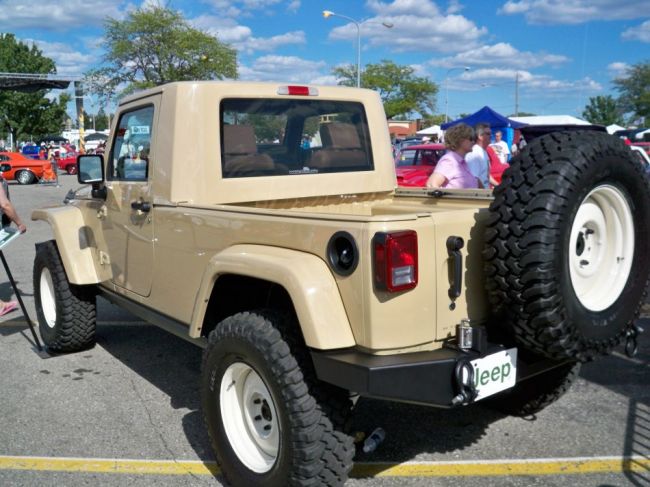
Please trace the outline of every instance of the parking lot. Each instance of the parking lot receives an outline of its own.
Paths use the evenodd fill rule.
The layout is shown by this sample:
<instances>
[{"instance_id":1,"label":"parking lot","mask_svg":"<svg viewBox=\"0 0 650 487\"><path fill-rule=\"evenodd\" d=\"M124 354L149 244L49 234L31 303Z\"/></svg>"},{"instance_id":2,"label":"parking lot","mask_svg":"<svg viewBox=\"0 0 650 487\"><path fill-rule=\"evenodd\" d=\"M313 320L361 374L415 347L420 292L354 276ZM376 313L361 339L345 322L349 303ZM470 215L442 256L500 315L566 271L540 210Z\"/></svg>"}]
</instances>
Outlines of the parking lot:
<instances>
[{"instance_id":1,"label":"parking lot","mask_svg":"<svg viewBox=\"0 0 650 487\"><path fill-rule=\"evenodd\" d=\"M17 311L0 319L0 485L143 485L221 485L202 419L199 404L200 349L143 322L105 302L99 302L97 347L82 353L52 357L37 354L25 318ZM386 439L372 455L359 454L349 486L567 486L650 486L650 338L647 332L641 336L638 356L630 360L619 349L612 357L584 365L578 383L559 401L533 418L508 418L480 404L451 411L362 399L357 403L354 430L368 432L381 425L386 431ZM4 251L31 318L35 319L32 283L34 243L52 238L48 224L28 221L32 208L60 203L69 189L78 186L75 177L62 175L60 187L10 185L11 198L28 226L28 232L9 245ZM12 289L5 275L0 280L0 298L9 299ZM650 332L650 319L644 318L640 324Z\"/></svg>"}]
</instances>

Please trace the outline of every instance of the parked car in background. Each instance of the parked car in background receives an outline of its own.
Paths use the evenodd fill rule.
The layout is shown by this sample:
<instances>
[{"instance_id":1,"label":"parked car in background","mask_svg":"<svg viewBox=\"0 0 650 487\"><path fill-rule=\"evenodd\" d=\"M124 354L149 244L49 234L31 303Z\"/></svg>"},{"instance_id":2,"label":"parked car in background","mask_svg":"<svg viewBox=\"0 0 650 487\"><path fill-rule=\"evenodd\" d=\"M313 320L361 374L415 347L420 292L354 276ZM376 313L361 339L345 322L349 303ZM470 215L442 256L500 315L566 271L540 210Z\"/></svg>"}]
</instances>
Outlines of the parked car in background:
<instances>
[{"instance_id":1,"label":"parked car in background","mask_svg":"<svg viewBox=\"0 0 650 487\"><path fill-rule=\"evenodd\" d=\"M643 150L649 157L650 155L650 142L633 142L632 141L631 146L637 147Z\"/></svg>"},{"instance_id":2,"label":"parked car in background","mask_svg":"<svg viewBox=\"0 0 650 487\"><path fill-rule=\"evenodd\" d=\"M57 165L59 170L62 170L71 175L77 174L77 167L76 163L78 154L77 152L70 152L65 155L65 157L61 157L57 159Z\"/></svg>"},{"instance_id":3,"label":"parked car in background","mask_svg":"<svg viewBox=\"0 0 650 487\"><path fill-rule=\"evenodd\" d=\"M395 160L397 179L398 186L411 187L424 187L428 178L432 173L439 159L445 152L445 148L443 144L421 144L408 146L400 151Z\"/></svg>"},{"instance_id":4,"label":"parked car in background","mask_svg":"<svg viewBox=\"0 0 650 487\"><path fill-rule=\"evenodd\" d=\"M638 157L639 161L643 163L645 168L646 168L646 172L650 173L650 156L643 148L636 145L631 145L630 148L635 154Z\"/></svg>"},{"instance_id":5,"label":"parked car in background","mask_svg":"<svg viewBox=\"0 0 650 487\"><path fill-rule=\"evenodd\" d=\"M9 181L14 180L21 184L31 184L35 183L42 178L45 168L50 165L50 161L32 159L20 153L12 152L0 152L0 164L7 164L11 166L11 169L2 173L2 176Z\"/></svg>"}]
</instances>

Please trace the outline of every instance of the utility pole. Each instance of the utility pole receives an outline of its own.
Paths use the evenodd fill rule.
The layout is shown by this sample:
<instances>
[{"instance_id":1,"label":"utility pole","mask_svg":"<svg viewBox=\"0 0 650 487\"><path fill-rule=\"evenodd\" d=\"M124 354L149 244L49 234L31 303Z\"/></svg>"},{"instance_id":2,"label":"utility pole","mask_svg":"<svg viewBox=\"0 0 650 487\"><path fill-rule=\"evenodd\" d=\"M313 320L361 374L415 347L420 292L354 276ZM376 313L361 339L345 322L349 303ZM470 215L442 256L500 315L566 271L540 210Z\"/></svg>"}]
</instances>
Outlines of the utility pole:
<instances>
[{"instance_id":1,"label":"utility pole","mask_svg":"<svg viewBox=\"0 0 650 487\"><path fill-rule=\"evenodd\" d=\"M515 116L518 116L519 108L519 75L518 71L516 71L515 90Z\"/></svg>"}]
</instances>

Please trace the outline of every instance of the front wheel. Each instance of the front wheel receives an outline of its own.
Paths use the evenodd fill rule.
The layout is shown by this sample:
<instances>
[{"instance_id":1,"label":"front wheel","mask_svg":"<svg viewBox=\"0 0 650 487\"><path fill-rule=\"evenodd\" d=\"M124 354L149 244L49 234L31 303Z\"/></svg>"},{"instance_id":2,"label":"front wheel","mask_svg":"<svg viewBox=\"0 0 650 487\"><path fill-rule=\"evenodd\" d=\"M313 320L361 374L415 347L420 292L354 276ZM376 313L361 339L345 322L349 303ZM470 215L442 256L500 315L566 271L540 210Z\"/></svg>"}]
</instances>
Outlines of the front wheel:
<instances>
[{"instance_id":1,"label":"front wheel","mask_svg":"<svg viewBox=\"0 0 650 487\"><path fill-rule=\"evenodd\" d=\"M76 164L70 164L66 166L66 170L67 174L72 175L78 174L77 173L77 168Z\"/></svg>"},{"instance_id":2,"label":"front wheel","mask_svg":"<svg viewBox=\"0 0 650 487\"><path fill-rule=\"evenodd\" d=\"M202 379L202 403L209 434L224 476L235 486L318 486L336 486L344 483L351 468L354 451L352 441L335 418L340 416L340 409L335 415L332 404L344 404L349 411L349 399L335 396L344 392L324 394L313 376L309 366L302 360L306 355L297 349L297 341L286 335L293 333L283 318L270 312L239 313L222 321L209 336L209 344L204 353Z\"/></svg>"},{"instance_id":3,"label":"front wheel","mask_svg":"<svg viewBox=\"0 0 650 487\"><path fill-rule=\"evenodd\" d=\"M33 277L35 302L40 334L49 350L56 352L73 352L91 348L95 343L96 315L96 299L94 289L88 286L80 286L72 284L68 281L57 247L53 241L37 244Z\"/></svg>"}]
</instances>

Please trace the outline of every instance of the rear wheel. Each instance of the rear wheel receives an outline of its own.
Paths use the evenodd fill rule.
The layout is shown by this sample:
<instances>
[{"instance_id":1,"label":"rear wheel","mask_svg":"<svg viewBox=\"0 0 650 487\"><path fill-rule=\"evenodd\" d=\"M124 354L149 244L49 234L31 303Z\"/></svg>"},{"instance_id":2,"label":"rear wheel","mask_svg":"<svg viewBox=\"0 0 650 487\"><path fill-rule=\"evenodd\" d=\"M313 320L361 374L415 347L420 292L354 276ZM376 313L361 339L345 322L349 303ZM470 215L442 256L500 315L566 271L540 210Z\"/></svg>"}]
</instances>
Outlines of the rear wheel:
<instances>
[{"instance_id":1,"label":"rear wheel","mask_svg":"<svg viewBox=\"0 0 650 487\"><path fill-rule=\"evenodd\" d=\"M296 348L298 341L288 336L291 329L283 317L268 311L240 313L222 321L209 336L209 344L204 353L202 380L202 403L205 418L216 455L224 475L233 486L263 485L268 486L336 486L344 483L351 468L354 446L338 418L349 412L351 405L341 390L324 392L303 359L306 355Z\"/></svg>"},{"instance_id":2,"label":"rear wheel","mask_svg":"<svg viewBox=\"0 0 650 487\"><path fill-rule=\"evenodd\" d=\"M67 174L72 175L78 174L77 173L77 168L76 164L70 164L66 166L66 170Z\"/></svg>"},{"instance_id":3,"label":"rear wheel","mask_svg":"<svg viewBox=\"0 0 650 487\"><path fill-rule=\"evenodd\" d=\"M49 350L57 352L73 352L91 348L95 343L96 315L96 300L94 288L87 286L80 286L69 283L58 251L53 241L48 241L37 245L36 255L34 265L34 289L35 301L40 333Z\"/></svg>"},{"instance_id":4,"label":"rear wheel","mask_svg":"<svg viewBox=\"0 0 650 487\"><path fill-rule=\"evenodd\" d=\"M34 174L32 172L25 170L21 170L15 174L15 179L20 183L18 184L27 185L34 183L36 178Z\"/></svg>"}]
</instances>

